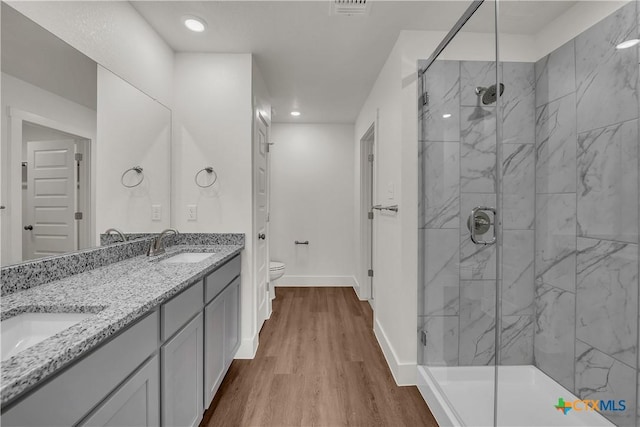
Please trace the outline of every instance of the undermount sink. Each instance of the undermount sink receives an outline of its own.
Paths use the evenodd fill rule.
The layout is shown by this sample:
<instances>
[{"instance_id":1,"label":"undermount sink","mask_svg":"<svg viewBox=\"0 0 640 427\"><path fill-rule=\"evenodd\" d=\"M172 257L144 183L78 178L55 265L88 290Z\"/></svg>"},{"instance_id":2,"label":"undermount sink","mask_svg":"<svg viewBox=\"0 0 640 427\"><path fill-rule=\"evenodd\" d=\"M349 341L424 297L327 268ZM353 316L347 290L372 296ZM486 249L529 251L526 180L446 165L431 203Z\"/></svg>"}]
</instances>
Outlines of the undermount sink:
<instances>
[{"instance_id":1,"label":"undermount sink","mask_svg":"<svg viewBox=\"0 0 640 427\"><path fill-rule=\"evenodd\" d=\"M25 313L7 319L0 322L0 330L1 360L3 361L56 334L75 325L83 320L96 315L93 313Z\"/></svg>"},{"instance_id":2,"label":"undermount sink","mask_svg":"<svg viewBox=\"0 0 640 427\"><path fill-rule=\"evenodd\" d=\"M204 260L214 255L215 254L211 252L203 253L205 252L200 253L196 252L183 252L165 259L161 260L160 263L196 263Z\"/></svg>"}]
</instances>

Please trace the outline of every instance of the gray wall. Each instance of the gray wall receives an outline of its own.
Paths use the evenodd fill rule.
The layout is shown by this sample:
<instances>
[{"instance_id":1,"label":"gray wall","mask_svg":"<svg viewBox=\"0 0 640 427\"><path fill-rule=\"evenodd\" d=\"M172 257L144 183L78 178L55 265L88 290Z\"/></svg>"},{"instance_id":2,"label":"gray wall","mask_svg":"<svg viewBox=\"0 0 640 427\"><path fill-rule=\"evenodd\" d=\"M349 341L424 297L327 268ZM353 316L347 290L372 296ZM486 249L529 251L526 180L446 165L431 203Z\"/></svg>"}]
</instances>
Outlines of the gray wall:
<instances>
[{"instance_id":1,"label":"gray wall","mask_svg":"<svg viewBox=\"0 0 640 427\"><path fill-rule=\"evenodd\" d=\"M614 50L615 43L637 36L636 3L632 2L536 63L536 265L536 325L534 339L534 358L538 367L582 399L626 399L627 410L616 415L604 414L619 425L635 424L638 309L638 49Z\"/></svg>"}]
</instances>

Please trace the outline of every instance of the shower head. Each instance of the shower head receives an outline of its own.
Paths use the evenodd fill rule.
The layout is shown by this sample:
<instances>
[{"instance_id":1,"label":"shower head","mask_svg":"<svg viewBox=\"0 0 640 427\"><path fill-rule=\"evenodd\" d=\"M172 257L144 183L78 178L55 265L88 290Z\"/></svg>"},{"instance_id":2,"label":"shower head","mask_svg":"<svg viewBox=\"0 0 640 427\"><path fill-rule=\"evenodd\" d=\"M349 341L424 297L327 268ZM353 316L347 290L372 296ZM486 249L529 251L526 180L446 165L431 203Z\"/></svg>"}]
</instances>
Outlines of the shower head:
<instances>
[{"instance_id":1,"label":"shower head","mask_svg":"<svg viewBox=\"0 0 640 427\"><path fill-rule=\"evenodd\" d=\"M475 88L475 92L479 97L482 96L482 103L485 105L489 105L496 102L497 96L497 90L496 85L492 85L486 88L479 86ZM504 84L500 83L499 88L500 86L500 91L499 95L502 96L504 89Z\"/></svg>"}]
</instances>

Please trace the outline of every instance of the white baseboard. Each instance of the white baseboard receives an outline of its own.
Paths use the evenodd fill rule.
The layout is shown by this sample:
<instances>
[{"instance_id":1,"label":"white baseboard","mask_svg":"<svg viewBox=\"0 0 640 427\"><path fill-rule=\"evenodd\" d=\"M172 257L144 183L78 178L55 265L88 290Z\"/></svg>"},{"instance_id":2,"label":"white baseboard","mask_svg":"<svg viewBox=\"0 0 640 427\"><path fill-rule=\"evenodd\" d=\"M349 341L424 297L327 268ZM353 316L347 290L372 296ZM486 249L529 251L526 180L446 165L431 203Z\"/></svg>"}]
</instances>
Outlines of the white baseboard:
<instances>
[{"instance_id":1,"label":"white baseboard","mask_svg":"<svg viewBox=\"0 0 640 427\"><path fill-rule=\"evenodd\" d=\"M361 294L361 287L357 279L354 275L353 279L354 283L353 287L359 300L362 301L366 301L367 299L362 297Z\"/></svg>"},{"instance_id":2,"label":"white baseboard","mask_svg":"<svg viewBox=\"0 0 640 427\"><path fill-rule=\"evenodd\" d=\"M352 276L301 276L285 275L276 281L274 285L276 287L302 287L306 286L313 287L353 287L356 279Z\"/></svg>"},{"instance_id":3,"label":"white baseboard","mask_svg":"<svg viewBox=\"0 0 640 427\"><path fill-rule=\"evenodd\" d=\"M401 386L412 385L416 385L416 381L417 363L404 363L399 361L385 333L378 320L376 319L374 323L374 332L392 374L397 385Z\"/></svg>"},{"instance_id":4,"label":"white baseboard","mask_svg":"<svg viewBox=\"0 0 640 427\"><path fill-rule=\"evenodd\" d=\"M257 351L259 343L259 336L257 332L253 337L249 338L243 339L238 349L234 358L237 359L253 359Z\"/></svg>"}]
</instances>

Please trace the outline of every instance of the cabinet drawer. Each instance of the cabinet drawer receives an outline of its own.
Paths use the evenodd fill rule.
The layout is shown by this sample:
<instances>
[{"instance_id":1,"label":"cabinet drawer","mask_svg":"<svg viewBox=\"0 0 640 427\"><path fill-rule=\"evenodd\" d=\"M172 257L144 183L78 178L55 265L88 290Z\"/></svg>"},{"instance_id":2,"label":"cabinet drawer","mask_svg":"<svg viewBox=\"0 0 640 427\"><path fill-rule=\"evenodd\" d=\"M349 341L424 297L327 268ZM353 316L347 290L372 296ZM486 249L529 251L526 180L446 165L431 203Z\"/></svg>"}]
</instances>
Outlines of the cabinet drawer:
<instances>
[{"instance_id":1,"label":"cabinet drawer","mask_svg":"<svg viewBox=\"0 0 640 427\"><path fill-rule=\"evenodd\" d=\"M162 342L169 338L189 321L196 313L202 309L203 305L203 282L201 280L176 296L166 303L161 306L161 317L162 321L161 336Z\"/></svg>"},{"instance_id":2,"label":"cabinet drawer","mask_svg":"<svg viewBox=\"0 0 640 427\"><path fill-rule=\"evenodd\" d=\"M238 255L215 271L208 275L205 279L205 304L212 300L216 296L236 277L241 273L241 257Z\"/></svg>"},{"instance_id":3,"label":"cabinet drawer","mask_svg":"<svg viewBox=\"0 0 640 427\"><path fill-rule=\"evenodd\" d=\"M145 360L158 348L158 312L156 311L131 327L112 340L88 355L44 385L2 414L2 425L7 426L73 426L110 393Z\"/></svg>"}]
</instances>

